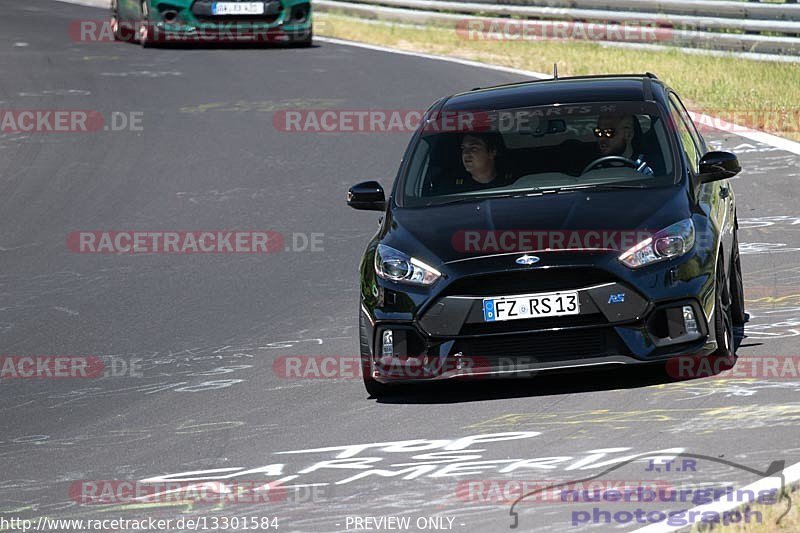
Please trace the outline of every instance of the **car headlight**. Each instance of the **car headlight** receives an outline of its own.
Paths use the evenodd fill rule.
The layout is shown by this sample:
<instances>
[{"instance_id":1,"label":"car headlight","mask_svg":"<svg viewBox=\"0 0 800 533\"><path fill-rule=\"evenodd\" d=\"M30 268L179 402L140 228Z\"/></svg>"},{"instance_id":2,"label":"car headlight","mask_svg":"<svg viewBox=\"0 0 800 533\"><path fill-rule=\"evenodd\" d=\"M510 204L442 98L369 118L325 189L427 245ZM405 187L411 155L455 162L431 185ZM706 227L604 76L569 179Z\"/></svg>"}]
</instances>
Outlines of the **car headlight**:
<instances>
[{"instance_id":1,"label":"car headlight","mask_svg":"<svg viewBox=\"0 0 800 533\"><path fill-rule=\"evenodd\" d=\"M638 268L664 260L683 255L692 249L695 243L695 228L691 219L685 219L662 230L628 250L619 257L620 261L630 268Z\"/></svg>"},{"instance_id":2,"label":"car headlight","mask_svg":"<svg viewBox=\"0 0 800 533\"><path fill-rule=\"evenodd\" d=\"M431 285L441 277L441 273L434 268L404 253L383 244L379 244L376 251L374 264L377 275L382 278L392 281L423 285Z\"/></svg>"}]
</instances>

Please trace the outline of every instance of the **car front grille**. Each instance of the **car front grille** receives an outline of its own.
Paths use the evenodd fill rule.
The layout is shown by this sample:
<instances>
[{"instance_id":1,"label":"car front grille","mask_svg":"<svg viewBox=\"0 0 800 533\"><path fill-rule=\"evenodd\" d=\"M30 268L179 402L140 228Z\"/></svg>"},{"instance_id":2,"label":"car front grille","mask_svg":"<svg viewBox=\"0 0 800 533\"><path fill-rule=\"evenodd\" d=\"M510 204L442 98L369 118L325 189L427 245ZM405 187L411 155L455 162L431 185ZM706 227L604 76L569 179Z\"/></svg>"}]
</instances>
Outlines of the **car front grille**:
<instances>
[{"instance_id":1,"label":"car front grille","mask_svg":"<svg viewBox=\"0 0 800 533\"><path fill-rule=\"evenodd\" d=\"M484 274L465 277L454 282L444 290L443 295L488 297L560 290L569 290L583 288L589 286L619 281L615 277L600 269L580 267L582 268L562 268L534 269L509 272Z\"/></svg>"},{"instance_id":2,"label":"car front grille","mask_svg":"<svg viewBox=\"0 0 800 533\"><path fill-rule=\"evenodd\" d=\"M608 323L604 316L600 312L591 314L555 317L535 318L509 321L489 322L466 323L461 327L460 336L509 333L538 330L544 330L562 328L572 328L594 326L602 326Z\"/></svg>"},{"instance_id":3,"label":"car front grille","mask_svg":"<svg viewBox=\"0 0 800 533\"><path fill-rule=\"evenodd\" d=\"M273 23L278 19L283 9L283 7L279 0L273 0L264 2L265 6L265 13L262 15L213 15L212 10L213 0L196 0L192 7L192 12L199 22L254 24ZM248 1L246 0L232 0L235 1Z\"/></svg>"},{"instance_id":4,"label":"car front grille","mask_svg":"<svg viewBox=\"0 0 800 533\"><path fill-rule=\"evenodd\" d=\"M490 361L501 359L533 358L543 362L567 361L573 359L606 356L610 347L615 344L613 331L606 328L591 328L591 329L517 335L512 335L461 340L457 344L457 350L463 350L464 354L479 359L485 358Z\"/></svg>"}]
</instances>

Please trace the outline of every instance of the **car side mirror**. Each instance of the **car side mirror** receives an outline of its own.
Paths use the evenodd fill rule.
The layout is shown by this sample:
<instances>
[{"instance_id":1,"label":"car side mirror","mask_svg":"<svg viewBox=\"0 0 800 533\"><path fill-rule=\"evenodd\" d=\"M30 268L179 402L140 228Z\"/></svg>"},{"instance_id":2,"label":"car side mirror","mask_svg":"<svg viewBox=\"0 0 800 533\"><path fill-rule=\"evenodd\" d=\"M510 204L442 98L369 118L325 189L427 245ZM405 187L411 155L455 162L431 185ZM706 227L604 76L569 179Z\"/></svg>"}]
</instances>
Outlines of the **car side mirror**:
<instances>
[{"instance_id":1,"label":"car side mirror","mask_svg":"<svg viewBox=\"0 0 800 533\"><path fill-rule=\"evenodd\" d=\"M741 167L736 155L732 153L723 151L710 151L701 158L699 165L699 173L698 178L701 183L707 183L715 181L727 179L735 176L740 173Z\"/></svg>"},{"instance_id":2,"label":"car side mirror","mask_svg":"<svg viewBox=\"0 0 800 533\"><path fill-rule=\"evenodd\" d=\"M384 211L386 207L385 193L381 185L375 181L369 181L357 184L350 188L347 194L347 204L354 209L367 210Z\"/></svg>"}]
</instances>

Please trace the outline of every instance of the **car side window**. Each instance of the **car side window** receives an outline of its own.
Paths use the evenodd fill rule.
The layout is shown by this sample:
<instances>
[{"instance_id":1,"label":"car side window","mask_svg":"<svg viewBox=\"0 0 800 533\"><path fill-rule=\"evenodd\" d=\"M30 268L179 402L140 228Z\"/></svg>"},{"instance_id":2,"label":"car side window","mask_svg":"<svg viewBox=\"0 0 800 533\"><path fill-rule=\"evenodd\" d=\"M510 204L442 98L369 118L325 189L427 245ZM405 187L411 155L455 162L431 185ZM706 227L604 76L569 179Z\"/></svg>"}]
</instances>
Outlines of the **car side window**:
<instances>
[{"instance_id":1,"label":"car side window","mask_svg":"<svg viewBox=\"0 0 800 533\"><path fill-rule=\"evenodd\" d=\"M702 156L705 150L705 142L704 140L698 131L691 117L677 94L670 92L670 99L678 112L686 124L690 134L695 142L695 145Z\"/></svg>"},{"instance_id":2,"label":"car side window","mask_svg":"<svg viewBox=\"0 0 800 533\"><path fill-rule=\"evenodd\" d=\"M690 131L689 127L684 120L674 102L670 99L670 113L676 126L678 135L687 158L688 162L693 173L697 174L699 170L700 150L696 144Z\"/></svg>"},{"instance_id":3,"label":"car side window","mask_svg":"<svg viewBox=\"0 0 800 533\"><path fill-rule=\"evenodd\" d=\"M422 197L424 193L424 180L427 176L428 172L430 145L427 139L423 138L419 140L419 147L413 155L409 165L409 171L406 175L415 179L407 179L405 186L405 195L410 196Z\"/></svg>"}]
</instances>

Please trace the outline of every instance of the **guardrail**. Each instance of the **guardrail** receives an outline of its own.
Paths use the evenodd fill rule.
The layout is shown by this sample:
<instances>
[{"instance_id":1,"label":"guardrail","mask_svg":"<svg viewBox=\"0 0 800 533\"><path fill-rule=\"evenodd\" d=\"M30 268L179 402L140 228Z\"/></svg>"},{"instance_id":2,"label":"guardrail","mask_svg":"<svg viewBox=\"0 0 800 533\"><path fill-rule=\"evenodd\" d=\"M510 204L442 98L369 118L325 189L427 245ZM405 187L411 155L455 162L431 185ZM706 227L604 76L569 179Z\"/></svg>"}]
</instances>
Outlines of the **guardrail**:
<instances>
[{"instance_id":1,"label":"guardrail","mask_svg":"<svg viewBox=\"0 0 800 533\"><path fill-rule=\"evenodd\" d=\"M336 0L314 0L317 11L338 12L359 17L406 23L455 27L467 38L512 39L561 35L567 38L646 44L656 44L737 52L751 52L800 56L800 4L774 4L717 0L464 0L358 0L351 2ZM604 31L601 36L565 29L564 23L576 25L602 25ZM652 31L625 31L633 27L651 29ZM511 30L502 36L503 28Z\"/></svg>"},{"instance_id":2,"label":"guardrail","mask_svg":"<svg viewBox=\"0 0 800 533\"><path fill-rule=\"evenodd\" d=\"M800 6L795 2L782 3L720 0L462 0L466 2L505 5L533 6L580 9L623 10L639 12L690 15L705 17L721 17L800 21Z\"/></svg>"}]
</instances>

